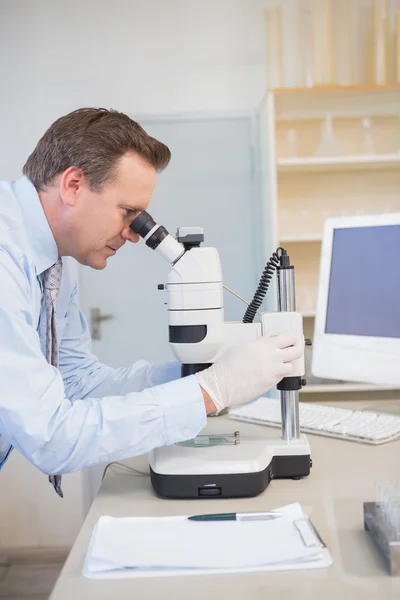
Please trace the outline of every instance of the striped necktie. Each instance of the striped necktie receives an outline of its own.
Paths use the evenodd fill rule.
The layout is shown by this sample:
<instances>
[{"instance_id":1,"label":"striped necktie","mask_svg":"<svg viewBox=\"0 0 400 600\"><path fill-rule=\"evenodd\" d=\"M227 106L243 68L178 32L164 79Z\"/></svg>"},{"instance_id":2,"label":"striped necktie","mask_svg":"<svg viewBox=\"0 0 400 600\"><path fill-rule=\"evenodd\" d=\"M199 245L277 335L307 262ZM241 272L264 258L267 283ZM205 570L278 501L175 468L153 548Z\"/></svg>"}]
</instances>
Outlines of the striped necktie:
<instances>
[{"instance_id":1,"label":"striped necktie","mask_svg":"<svg viewBox=\"0 0 400 600\"><path fill-rule=\"evenodd\" d=\"M56 323L56 304L61 282L62 272L62 259L58 258L57 262L49 268L43 273L42 278L44 289L44 294L46 310L46 328L45 351L46 360L57 369L59 364L59 356L58 352L59 344ZM63 498L63 493L61 487L61 475L50 475L49 480L58 495Z\"/></svg>"}]
</instances>

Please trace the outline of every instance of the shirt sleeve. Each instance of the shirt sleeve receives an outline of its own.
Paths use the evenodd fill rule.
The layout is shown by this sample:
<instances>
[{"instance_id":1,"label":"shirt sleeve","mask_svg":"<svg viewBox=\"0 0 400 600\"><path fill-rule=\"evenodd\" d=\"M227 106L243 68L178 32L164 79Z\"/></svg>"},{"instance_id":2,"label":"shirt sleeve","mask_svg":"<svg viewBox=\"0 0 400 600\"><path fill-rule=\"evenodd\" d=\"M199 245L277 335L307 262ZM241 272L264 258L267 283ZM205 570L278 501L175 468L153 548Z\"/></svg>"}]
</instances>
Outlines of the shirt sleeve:
<instances>
[{"instance_id":1,"label":"shirt sleeve","mask_svg":"<svg viewBox=\"0 0 400 600\"><path fill-rule=\"evenodd\" d=\"M123 395L98 396L93 392L93 396L73 400L66 396L61 372L47 363L42 353L32 311L30 285L22 258L0 248L0 434L41 471L48 474L72 472L83 467L125 458L147 452L153 448L178 442L195 436L206 425L206 414L202 393L195 377L189 377Z\"/></svg>"},{"instance_id":2,"label":"shirt sleeve","mask_svg":"<svg viewBox=\"0 0 400 600\"><path fill-rule=\"evenodd\" d=\"M59 367L63 378L67 396L72 400L85 398L91 396L123 395L132 392L138 392L180 378L180 364L173 361L161 364L155 364L143 360L138 361L128 368L113 368L103 364L98 359L91 351L91 339L86 319L78 305L76 286L69 302L67 314L67 323L59 346Z\"/></svg>"}]
</instances>

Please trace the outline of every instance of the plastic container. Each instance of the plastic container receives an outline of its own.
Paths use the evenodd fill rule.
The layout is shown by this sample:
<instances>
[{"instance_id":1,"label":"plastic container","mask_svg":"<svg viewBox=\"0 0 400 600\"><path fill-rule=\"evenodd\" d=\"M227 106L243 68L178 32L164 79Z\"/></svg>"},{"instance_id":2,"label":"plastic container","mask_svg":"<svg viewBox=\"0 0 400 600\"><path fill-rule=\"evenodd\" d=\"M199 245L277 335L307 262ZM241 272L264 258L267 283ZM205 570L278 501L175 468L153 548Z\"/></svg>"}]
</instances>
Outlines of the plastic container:
<instances>
[{"instance_id":1,"label":"plastic container","mask_svg":"<svg viewBox=\"0 0 400 600\"><path fill-rule=\"evenodd\" d=\"M332 117L330 113L327 113L324 121L322 126L321 135L321 140L319 145L314 155L321 158L326 157L331 157L340 156L344 154L343 149L341 144L334 134L333 129Z\"/></svg>"},{"instance_id":2,"label":"plastic container","mask_svg":"<svg viewBox=\"0 0 400 600\"><path fill-rule=\"evenodd\" d=\"M266 56L267 78L267 85L269 89L279 88L284 86L283 78L282 49L282 18L280 8L271 8L265 10L266 35Z\"/></svg>"},{"instance_id":3,"label":"plastic container","mask_svg":"<svg viewBox=\"0 0 400 600\"><path fill-rule=\"evenodd\" d=\"M332 4L331 0L310 0L311 12L312 61L313 67L313 86L334 84L333 21Z\"/></svg>"},{"instance_id":4,"label":"plastic container","mask_svg":"<svg viewBox=\"0 0 400 600\"><path fill-rule=\"evenodd\" d=\"M372 0L371 9L371 23L370 46L369 52L370 54L370 67L369 78L370 82L379 85L383 85L390 82L390 31L389 8L389 4L388 0Z\"/></svg>"}]
</instances>

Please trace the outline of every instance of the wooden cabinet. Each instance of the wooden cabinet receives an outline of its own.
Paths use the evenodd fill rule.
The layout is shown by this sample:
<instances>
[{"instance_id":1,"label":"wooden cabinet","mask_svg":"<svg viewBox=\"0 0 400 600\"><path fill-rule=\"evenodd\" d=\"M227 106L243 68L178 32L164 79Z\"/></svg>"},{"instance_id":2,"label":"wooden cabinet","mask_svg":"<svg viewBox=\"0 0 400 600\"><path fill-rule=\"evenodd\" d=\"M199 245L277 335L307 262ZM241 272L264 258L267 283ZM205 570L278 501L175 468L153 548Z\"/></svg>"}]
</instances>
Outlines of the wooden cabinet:
<instances>
[{"instance_id":1,"label":"wooden cabinet","mask_svg":"<svg viewBox=\"0 0 400 600\"><path fill-rule=\"evenodd\" d=\"M303 315L306 336L312 339L316 305L323 224L326 218L340 216L400 212L400 86L364 86L344 88L332 86L324 88L275 90L267 93L262 108L265 117L259 122L269 130L261 136L266 146L264 153L268 164L265 170L267 198L272 229L273 247L282 246L287 249L295 266L297 308ZM390 389L315 378L307 372L309 384L304 390L303 399L322 398L319 394L329 392L333 395L322 399L344 399L354 392L379 399L397 395ZM307 365L310 365L312 349L307 350Z\"/></svg>"}]
</instances>

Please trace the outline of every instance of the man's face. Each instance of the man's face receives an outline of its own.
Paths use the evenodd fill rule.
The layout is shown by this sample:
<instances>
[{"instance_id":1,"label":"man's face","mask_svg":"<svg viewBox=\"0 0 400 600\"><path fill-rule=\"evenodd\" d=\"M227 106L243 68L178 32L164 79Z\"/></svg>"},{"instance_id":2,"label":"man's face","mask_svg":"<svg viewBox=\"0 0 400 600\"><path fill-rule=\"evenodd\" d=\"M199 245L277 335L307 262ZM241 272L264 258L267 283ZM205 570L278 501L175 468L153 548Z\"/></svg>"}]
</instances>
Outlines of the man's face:
<instances>
[{"instance_id":1,"label":"man's face","mask_svg":"<svg viewBox=\"0 0 400 600\"><path fill-rule=\"evenodd\" d=\"M108 259L127 241L135 243L141 238L131 230L129 225L139 213L147 208L155 186L156 178L156 169L135 153L128 153L120 159L115 180L107 185L99 192L92 192L85 178L79 179L79 174L75 172L76 182L73 178L74 172L71 172L71 181L65 182L66 198L71 194L75 197L72 207L67 201L66 229L69 238L63 242L68 248L68 254L72 255L78 262L96 269L102 269L106 267ZM68 171L62 176L67 176Z\"/></svg>"}]
</instances>

